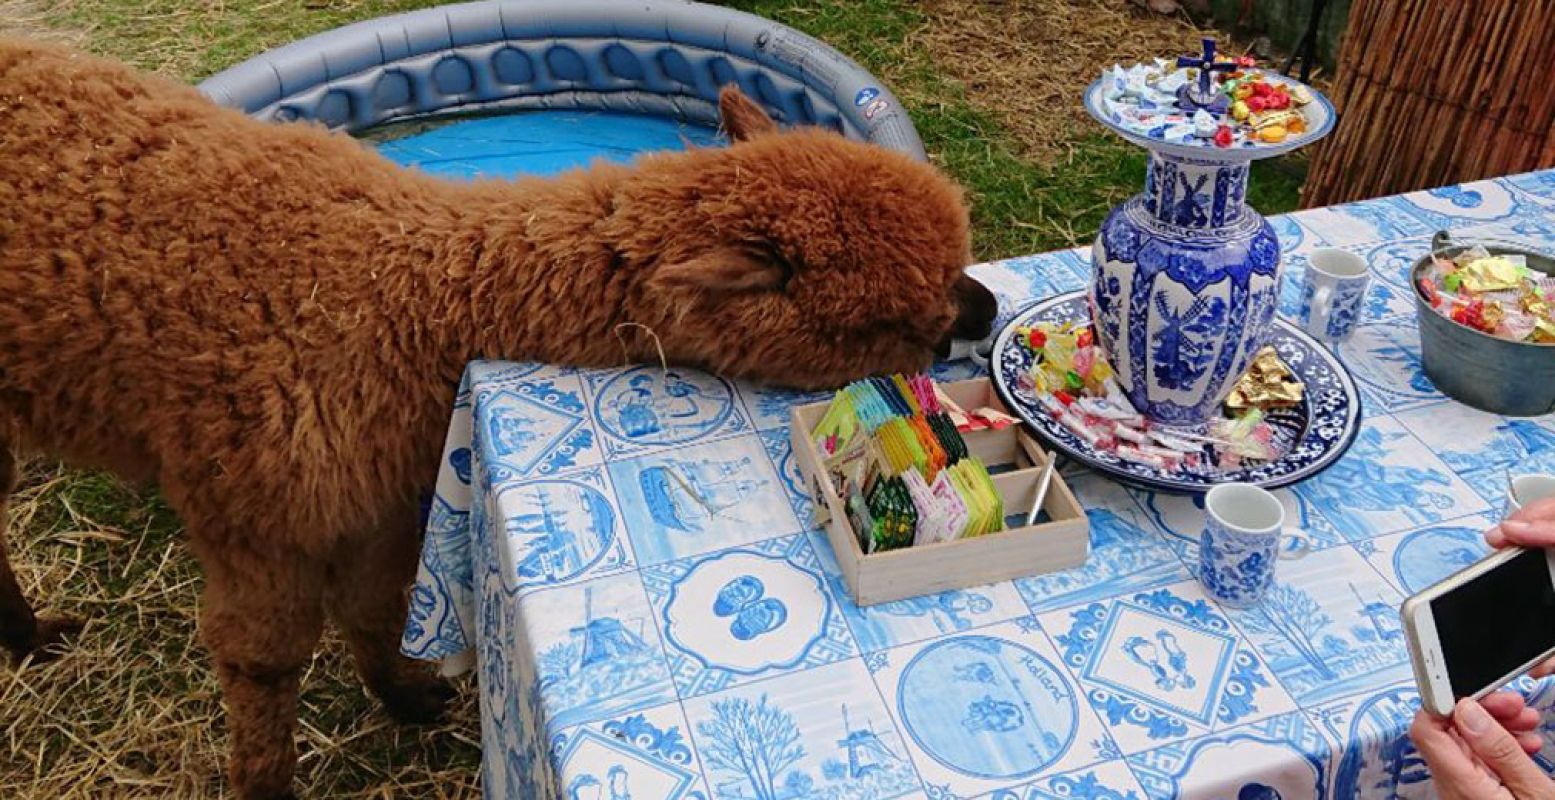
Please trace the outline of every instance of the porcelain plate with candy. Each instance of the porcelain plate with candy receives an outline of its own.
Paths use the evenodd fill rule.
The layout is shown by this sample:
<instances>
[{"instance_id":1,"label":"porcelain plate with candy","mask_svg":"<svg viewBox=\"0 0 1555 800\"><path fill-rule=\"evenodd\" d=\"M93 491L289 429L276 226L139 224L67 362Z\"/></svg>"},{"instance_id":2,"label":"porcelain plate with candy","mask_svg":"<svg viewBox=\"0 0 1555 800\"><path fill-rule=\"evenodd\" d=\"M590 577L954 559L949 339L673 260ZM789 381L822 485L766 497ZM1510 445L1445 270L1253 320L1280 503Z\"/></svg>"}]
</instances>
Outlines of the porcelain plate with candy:
<instances>
[{"instance_id":1,"label":"porcelain plate with candy","mask_svg":"<svg viewBox=\"0 0 1555 800\"><path fill-rule=\"evenodd\" d=\"M1325 136L1337 122L1334 108L1325 96L1306 85L1270 70L1258 68L1245 58L1235 59L1216 54L1213 39L1204 41L1204 54L1110 68L1085 91L1084 104L1091 116L1137 145L1183 157L1206 157L1221 161L1251 160L1281 155Z\"/></svg>"},{"instance_id":2,"label":"porcelain plate with candy","mask_svg":"<svg viewBox=\"0 0 1555 800\"><path fill-rule=\"evenodd\" d=\"M1271 488L1293 484L1317 474L1342 457L1360 430L1361 399L1351 376L1328 350L1288 321L1277 319L1268 344L1302 388L1258 418L1273 459L1228 459L1216 456L1235 421L1221 420L1192 428L1134 427L1099 419L1090 412L1118 416L1118 407L1103 404L1067 409L1050 393L1035 389L1031 376L1039 357L1017 332L1040 326L1090 326L1090 313L1085 291L1047 299L1016 316L997 336L989 365L997 391L1010 410L1031 426L1048 444L1078 461L1132 486L1171 493L1200 494L1219 483L1240 482ZM1173 458L1171 448L1186 449L1187 444L1203 446L1197 457Z\"/></svg>"}]
</instances>

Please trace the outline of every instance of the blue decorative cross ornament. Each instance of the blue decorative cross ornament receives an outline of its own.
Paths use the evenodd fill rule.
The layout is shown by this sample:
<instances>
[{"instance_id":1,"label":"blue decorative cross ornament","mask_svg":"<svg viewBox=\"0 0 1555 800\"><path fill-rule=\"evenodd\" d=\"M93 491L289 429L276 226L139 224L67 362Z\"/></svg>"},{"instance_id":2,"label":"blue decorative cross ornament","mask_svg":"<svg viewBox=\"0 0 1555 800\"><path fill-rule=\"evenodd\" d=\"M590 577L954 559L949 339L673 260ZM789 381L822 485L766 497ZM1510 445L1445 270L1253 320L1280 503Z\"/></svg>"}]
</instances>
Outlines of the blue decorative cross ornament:
<instances>
[{"instance_id":1,"label":"blue decorative cross ornament","mask_svg":"<svg viewBox=\"0 0 1555 800\"><path fill-rule=\"evenodd\" d=\"M1229 99L1215 89L1212 78L1213 72L1230 72L1239 68L1233 62L1216 62L1216 44L1214 38L1202 38L1203 52L1201 56L1187 55L1177 57L1177 66L1199 69L1197 83L1184 83L1177 91L1179 108L1190 113L1201 108L1214 113L1224 113L1229 107Z\"/></svg>"}]
</instances>

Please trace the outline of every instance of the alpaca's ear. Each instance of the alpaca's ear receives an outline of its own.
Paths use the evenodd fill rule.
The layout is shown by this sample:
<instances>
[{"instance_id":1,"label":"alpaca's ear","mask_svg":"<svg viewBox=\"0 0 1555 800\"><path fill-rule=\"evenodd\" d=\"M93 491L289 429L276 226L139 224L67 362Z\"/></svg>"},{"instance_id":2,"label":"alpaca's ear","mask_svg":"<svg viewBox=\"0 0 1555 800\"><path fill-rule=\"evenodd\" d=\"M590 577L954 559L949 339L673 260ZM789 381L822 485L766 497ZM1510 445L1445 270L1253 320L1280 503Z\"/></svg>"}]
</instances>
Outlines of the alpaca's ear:
<instances>
[{"instance_id":1,"label":"alpaca's ear","mask_svg":"<svg viewBox=\"0 0 1555 800\"><path fill-rule=\"evenodd\" d=\"M720 91L719 102L720 117L722 126L734 142L745 141L755 137L778 132L778 126L763 109L748 97L734 84L728 84Z\"/></svg>"},{"instance_id":2,"label":"alpaca's ear","mask_svg":"<svg viewBox=\"0 0 1555 800\"><path fill-rule=\"evenodd\" d=\"M781 289L787 278L787 272L782 265L746 250L735 248L721 248L680 262L661 264L655 268L651 281L662 287L689 287L722 292L769 291Z\"/></svg>"}]
</instances>

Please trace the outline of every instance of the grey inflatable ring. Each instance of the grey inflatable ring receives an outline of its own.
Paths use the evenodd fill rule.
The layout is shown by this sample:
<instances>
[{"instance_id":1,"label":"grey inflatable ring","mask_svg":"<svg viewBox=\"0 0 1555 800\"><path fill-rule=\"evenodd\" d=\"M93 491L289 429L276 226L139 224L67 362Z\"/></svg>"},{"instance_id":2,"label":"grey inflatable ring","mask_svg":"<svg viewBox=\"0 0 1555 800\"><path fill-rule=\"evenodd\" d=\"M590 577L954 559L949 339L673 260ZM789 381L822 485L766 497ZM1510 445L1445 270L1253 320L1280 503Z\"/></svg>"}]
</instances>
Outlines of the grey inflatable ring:
<instances>
[{"instance_id":1,"label":"grey inflatable ring","mask_svg":"<svg viewBox=\"0 0 1555 800\"><path fill-rule=\"evenodd\" d=\"M268 52L207 79L198 88L215 101L269 121L316 120L332 128L358 132L383 123L421 117L510 109L581 109L647 113L716 126L716 94L723 85L734 82L785 125L818 125L923 159L922 143L899 101L862 67L822 42L772 21L734 10L682 0L491 0L430 8L361 22L310 37Z\"/></svg>"}]
</instances>

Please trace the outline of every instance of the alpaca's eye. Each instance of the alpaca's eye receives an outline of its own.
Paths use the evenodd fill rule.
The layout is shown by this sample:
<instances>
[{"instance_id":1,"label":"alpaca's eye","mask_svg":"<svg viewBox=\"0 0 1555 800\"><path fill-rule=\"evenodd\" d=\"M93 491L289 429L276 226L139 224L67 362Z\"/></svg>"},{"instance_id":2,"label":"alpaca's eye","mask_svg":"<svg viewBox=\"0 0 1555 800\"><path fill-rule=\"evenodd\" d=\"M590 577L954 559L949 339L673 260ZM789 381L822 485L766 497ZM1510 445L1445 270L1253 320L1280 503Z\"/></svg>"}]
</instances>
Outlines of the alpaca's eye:
<instances>
[{"instance_id":1,"label":"alpaca's eye","mask_svg":"<svg viewBox=\"0 0 1555 800\"><path fill-rule=\"evenodd\" d=\"M759 257L780 268L782 276L780 289L785 289L796 274L795 264L776 247L770 244L757 245L757 252Z\"/></svg>"}]
</instances>

